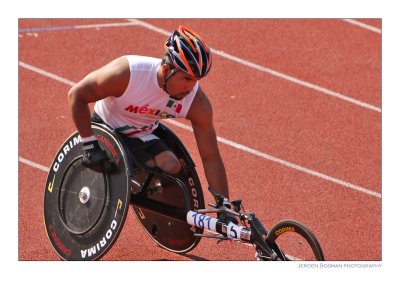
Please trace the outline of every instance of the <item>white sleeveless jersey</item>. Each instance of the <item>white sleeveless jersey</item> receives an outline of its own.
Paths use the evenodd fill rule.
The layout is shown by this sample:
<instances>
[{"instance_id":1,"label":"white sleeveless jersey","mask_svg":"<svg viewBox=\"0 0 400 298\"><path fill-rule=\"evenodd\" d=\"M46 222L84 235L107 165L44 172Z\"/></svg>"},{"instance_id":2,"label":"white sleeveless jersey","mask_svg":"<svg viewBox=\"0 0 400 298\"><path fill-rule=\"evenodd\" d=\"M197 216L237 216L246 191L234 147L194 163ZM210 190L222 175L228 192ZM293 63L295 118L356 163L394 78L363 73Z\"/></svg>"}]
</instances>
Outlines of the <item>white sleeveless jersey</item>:
<instances>
[{"instance_id":1,"label":"white sleeveless jersey","mask_svg":"<svg viewBox=\"0 0 400 298\"><path fill-rule=\"evenodd\" d=\"M198 86L197 82L191 92L181 100L177 101L170 98L168 94L158 86L157 75L157 71L161 63L161 59L131 55L126 57L129 62L130 70L130 80L127 88L121 97L109 97L96 102L93 110L101 117L103 121L118 132L132 138L139 138L145 141L156 138L152 133L158 126L160 120L170 118L185 118L197 92Z\"/></svg>"}]
</instances>

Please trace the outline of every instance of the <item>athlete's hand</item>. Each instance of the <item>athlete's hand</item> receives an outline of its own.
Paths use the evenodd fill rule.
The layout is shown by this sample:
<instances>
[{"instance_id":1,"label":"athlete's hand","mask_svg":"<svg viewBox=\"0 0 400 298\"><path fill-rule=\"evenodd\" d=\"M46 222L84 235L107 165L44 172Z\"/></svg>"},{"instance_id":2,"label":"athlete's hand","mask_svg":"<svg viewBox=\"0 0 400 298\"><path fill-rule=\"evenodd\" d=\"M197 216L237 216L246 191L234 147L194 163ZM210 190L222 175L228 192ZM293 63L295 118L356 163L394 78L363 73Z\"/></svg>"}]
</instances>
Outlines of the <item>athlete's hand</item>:
<instances>
[{"instance_id":1,"label":"athlete's hand","mask_svg":"<svg viewBox=\"0 0 400 298\"><path fill-rule=\"evenodd\" d=\"M93 140L95 141L91 141L83 143L83 155L82 164L87 167L95 171L100 172L110 172L112 168L111 164L106 152L100 148L97 140Z\"/></svg>"}]
</instances>

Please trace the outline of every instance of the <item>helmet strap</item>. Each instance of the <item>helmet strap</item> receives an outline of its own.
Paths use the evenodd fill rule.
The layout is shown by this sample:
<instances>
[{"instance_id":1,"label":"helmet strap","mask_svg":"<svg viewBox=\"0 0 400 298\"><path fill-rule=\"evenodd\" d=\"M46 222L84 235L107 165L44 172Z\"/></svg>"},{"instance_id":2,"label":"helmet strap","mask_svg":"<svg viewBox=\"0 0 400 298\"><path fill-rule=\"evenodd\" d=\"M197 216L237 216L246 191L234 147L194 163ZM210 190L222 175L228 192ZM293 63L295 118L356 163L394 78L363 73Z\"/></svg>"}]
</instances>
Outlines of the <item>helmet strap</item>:
<instances>
[{"instance_id":1,"label":"helmet strap","mask_svg":"<svg viewBox=\"0 0 400 298\"><path fill-rule=\"evenodd\" d=\"M174 69L170 70L170 71L164 78L163 76L163 81L162 86L163 84L163 90L168 94L169 94L167 90L167 80L174 74L178 71L175 67Z\"/></svg>"}]
</instances>

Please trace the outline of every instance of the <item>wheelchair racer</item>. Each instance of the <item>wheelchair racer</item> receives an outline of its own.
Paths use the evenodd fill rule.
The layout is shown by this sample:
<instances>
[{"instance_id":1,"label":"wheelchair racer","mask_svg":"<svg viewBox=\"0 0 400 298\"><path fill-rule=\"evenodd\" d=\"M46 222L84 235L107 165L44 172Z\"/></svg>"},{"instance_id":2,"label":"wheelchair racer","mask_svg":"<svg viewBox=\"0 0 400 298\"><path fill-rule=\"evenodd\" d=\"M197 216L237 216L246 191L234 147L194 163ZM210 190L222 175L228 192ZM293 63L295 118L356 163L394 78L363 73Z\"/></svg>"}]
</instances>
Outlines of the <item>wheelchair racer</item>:
<instances>
[{"instance_id":1,"label":"wheelchair racer","mask_svg":"<svg viewBox=\"0 0 400 298\"><path fill-rule=\"evenodd\" d=\"M97 171L108 170L110 165L106 152L101 149L91 127L91 121L105 123L119 134L139 161L149 167L157 167L171 175L178 175L181 170L181 165L177 158L164 142L152 133L158 126L160 120L170 118L185 118L191 121L194 134L208 184L217 193L229 197L226 171L219 151L213 121L213 113L210 101L199 85L199 80L209 73L212 62L211 50L200 36L189 28L180 25L164 43L164 55L163 59L133 55L123 56L90 73L70 89L68 96L68 104L75 124L83 142L83 164ZM226 213L220 213L219 220L238 223L234 217ZM91 116L89 105L95 101L94 111Z\"/></svg>"}]
</instances>

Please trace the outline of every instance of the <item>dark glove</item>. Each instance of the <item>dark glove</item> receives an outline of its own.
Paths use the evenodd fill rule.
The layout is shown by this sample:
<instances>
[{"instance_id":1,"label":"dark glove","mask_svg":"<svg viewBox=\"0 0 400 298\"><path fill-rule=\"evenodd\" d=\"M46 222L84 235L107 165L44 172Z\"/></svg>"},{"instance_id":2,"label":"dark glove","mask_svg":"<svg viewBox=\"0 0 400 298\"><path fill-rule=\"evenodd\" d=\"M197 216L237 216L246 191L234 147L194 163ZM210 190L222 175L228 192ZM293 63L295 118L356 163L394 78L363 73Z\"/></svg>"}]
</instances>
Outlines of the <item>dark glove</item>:
<instances>
[{"instance_id":1,"label":"dark glove","mask_svg":"<svg viewBox=\"0 0 400 298\"><path fill-rule=\"evenodd\" d=\"M93 141L83 143L83 153L82 164L87 167L95 171L100 172L110 172L112 168L111 164L106 152L100 148L97 140Z\"/></svg>"},{"instance_id":2,"label":"dark glove","mask_svg":"<svg viewBox=\"0 0 400 298\"><path fill-rule=\"evenodd\" d=\"M233 214L228 213L224 212L225 213L219 213L218 216L217 215L219 221L221 221L227 225L231 222L237 225L238 223L238 222Z\"/></svg>"},{"instance_id":3,"label":"dark glove","mask_svg":"<svg viewBox=\"0 0 400 298\"><path fill-rule=\"evenodd\" d=\"M234 224L238 224L238 222L235 217L235 215L225 212L221 213L218 213L218 220L219 220L228 225L230 223L228 222L233 222ZM231 207L231 203L228 201L224 201L223 204L227 209L232 209Z\"/></svg>"}]
</instances>

